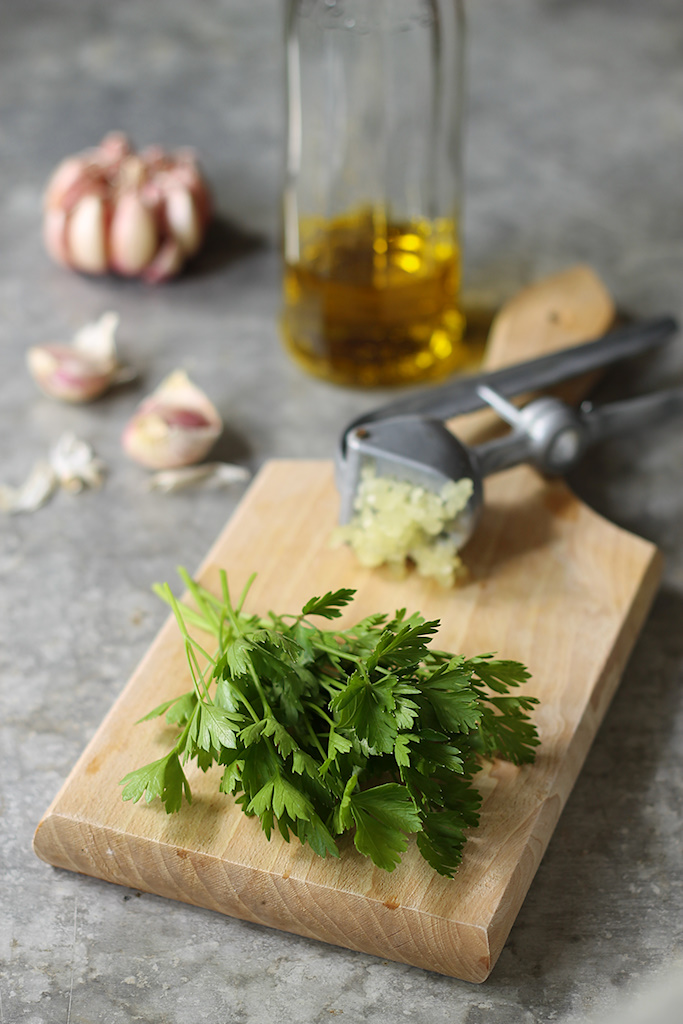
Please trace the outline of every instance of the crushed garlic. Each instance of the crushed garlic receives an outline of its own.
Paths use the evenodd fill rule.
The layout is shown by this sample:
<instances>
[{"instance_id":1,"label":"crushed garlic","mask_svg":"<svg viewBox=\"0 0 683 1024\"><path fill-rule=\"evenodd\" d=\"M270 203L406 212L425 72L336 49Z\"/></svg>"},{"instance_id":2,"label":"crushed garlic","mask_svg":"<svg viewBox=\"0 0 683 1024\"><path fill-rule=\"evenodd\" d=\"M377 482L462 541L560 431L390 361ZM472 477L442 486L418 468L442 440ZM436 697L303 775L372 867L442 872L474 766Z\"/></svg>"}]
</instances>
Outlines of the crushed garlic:
<instances>
[{"instance_id":1,"label":"crushed garlic","mask_svg":"<svg viewBox=\"0 0 683 1024\"><path fill-rule=\"evenodd\" d=\"M453 586L457 578L465 573L455 537L448 534L449 527L465 509L473 492L473 482L469 479L449 482L437 493L405 481L378 476L373 467L368 466L363 470L354 506L355 512L350 523L335 530L332 539L333 545L350 544L361 565L371 568L386 565L399 577L406 575L409 559L421 576L435 579L444 587Z\"/></svg>"}]
</instances>

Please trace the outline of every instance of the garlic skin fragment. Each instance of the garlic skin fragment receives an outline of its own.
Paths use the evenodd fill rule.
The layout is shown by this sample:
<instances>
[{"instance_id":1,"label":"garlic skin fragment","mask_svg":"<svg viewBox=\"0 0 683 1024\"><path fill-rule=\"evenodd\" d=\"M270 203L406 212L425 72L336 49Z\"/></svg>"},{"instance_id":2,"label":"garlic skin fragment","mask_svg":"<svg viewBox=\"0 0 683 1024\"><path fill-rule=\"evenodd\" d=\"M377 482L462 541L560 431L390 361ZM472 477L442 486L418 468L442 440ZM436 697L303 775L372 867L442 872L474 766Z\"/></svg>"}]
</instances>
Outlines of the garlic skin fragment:
<instances>
[{"instance_id":1,"label":"garlic skin fragment","mask_svg":"<svg viewBox=\"0 0 683 1024\"><path fill-rule=\"evenodd\" d=\"M120 319L115 312L106 312L98 321L86 325L77 332L71 344L50 343L32 347L27 353L27 363L30 373L43 392L49 396L73 403L88 402L100 396L112 385L133 379L135 375L132 369L119 364L114 336Z\"/></svg>"},{"instance_id":2,"label":"garlic skin fragment","mask_svg":"<svg viewBox=\"0 0 683 1024\"><path fill-rule=\"evenodd\" d=\"M149 489L166 494L188 489L216 490L236 483L248 481L250 474L246 468L231 463L205 463L203 464L158 471L149 478Z\"/></svg>"},{"instance_id":3,"label":"garlic skin fragment","mask_svg":"<svg viewBox=\"0 0 683 1024\"><path fill-rule=\"evenodd\" d=\"M106 471L104 464L95 454L91 446L71 433L64 433L50 451L48 459L37 462L24 482L17 487L0 484L0 511L10 515L37 511L61 488L75 494L87 488L96 488L101 485Z\"/></svg>"},{"instance_id":4,"label":"garlic skin fragment","mask_svg":"<svg viewBox=\"0 0 683 1024\"><path fill-rule=\"evenodd\" d=\"M50 452L49 461L59 486L72 493L78 493L86 488L97 489L102 485L106 471L103 461L96 456L90 444L76 437L73 433L67 432L61 436Z\"/></svg>"},{"instance_id":5,"label":"garlic skin fragment","mask_svg":"<svg viewBox=\"0 0 683 1024\"><path fill-rule=\"evenodd\" d=\"M36 463L24 483L16 487L10 485L0 484L0 512L12 515L24 512L33 512L43 506L50 499L57 487L57 478L49 462L42 460Z\"/></svg>"},{"instance_id":6,"label":"garlic skin fragment","mask_svg":"<svg viewBox=\"0 0 683 1024\"><path fill-rule=\"evenodd\" d=\"M211 215L211 200L208 187L192 150L184 149L169 154L156 145L136 154L123 133L109 133L98 146L67 158L57 167L47 185L44 198L44 241L48 252L56 262L88 274L101 274L111 271L124 276L141 277L149 282L163 281L178 273L186 260L200 249Z\"/></svg>"},{"instance_id":7,"label":"garlic skin fragment","mask_svg":"<svg viewBox=\"0 0 683 1024\"><path fill-rule=\"evenodd\" d=\"M205 457L222 432L223 424L219 413L203 391L194 385L183 370L176 370L162 382L156 390L144 400L125 428L122 438L123 448L131 458L149 469L164 470L193 465Z\"/></svg>"}]
</instances>

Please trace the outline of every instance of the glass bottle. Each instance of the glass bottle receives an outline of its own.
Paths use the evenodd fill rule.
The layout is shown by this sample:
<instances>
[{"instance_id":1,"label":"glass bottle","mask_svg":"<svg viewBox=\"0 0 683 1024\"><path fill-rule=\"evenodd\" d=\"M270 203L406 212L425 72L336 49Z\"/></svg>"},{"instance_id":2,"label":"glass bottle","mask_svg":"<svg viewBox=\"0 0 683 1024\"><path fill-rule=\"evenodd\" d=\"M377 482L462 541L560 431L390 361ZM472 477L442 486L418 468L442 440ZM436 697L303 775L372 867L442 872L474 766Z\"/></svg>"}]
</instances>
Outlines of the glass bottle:
<instances>
[{"instance_id":1,"label":"glass bottle","mask_svg":"<svg viewBox=\"0 0 683 1024\"><path fill-rule=\"evenodd\" d=\"M462 0L287 0L288 149L284 201L284 307L282 326L287 349L307 370L339 384L380 385L415 382L445 376L468 360L462 339L464 323L458 304L461 260L459 234L464 23Z\"/></svg>"}]
</instances>

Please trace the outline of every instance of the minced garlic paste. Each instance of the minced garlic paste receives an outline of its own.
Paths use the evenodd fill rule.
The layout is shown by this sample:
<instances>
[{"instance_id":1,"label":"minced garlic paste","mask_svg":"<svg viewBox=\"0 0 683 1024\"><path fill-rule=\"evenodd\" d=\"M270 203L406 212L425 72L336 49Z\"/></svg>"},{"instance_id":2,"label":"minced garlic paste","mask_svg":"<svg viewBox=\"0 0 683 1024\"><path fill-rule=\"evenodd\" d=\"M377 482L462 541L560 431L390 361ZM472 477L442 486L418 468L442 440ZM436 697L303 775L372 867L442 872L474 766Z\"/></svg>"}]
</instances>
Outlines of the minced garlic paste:
<instances>
[{"instance_id":1,"label":"minced garlic paste","mask_svg":"<svg viewBox=\"0 0 683 1024\"><path fill-rule=\"evenodd\" d=\"M386 565L400 577L406 574L409 559L420 575L435 579L444 587L452 587L457 577L465 573L455 540L447 533L447 527L466 507L473 492L473 482L469 479L447 482L439 493L401 480L376 475L374 467L368 466L363 469L354 505L354 515L350 523L335 530L332 538L334 545L349 544L364 567Z\"/></svg>"}]
</instances>

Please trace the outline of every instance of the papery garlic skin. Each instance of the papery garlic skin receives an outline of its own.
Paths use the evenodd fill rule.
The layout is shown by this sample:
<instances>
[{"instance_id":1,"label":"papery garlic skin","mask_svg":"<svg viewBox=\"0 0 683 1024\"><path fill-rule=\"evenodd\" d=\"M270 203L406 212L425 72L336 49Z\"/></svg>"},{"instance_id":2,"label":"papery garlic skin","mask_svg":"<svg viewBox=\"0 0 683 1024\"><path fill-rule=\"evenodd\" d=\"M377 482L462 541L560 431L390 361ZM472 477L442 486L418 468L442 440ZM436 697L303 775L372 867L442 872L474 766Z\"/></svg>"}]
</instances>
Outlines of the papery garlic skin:
<instances>
[{"instance_id":1,"label":"papery garlic skin","mask_svg":"<svg viewBox=\"0 0 683 1024\"><path fill-rule=\"evenodd\" d=\"M57 487L58 483L56 475L49 462L44 459L35 464L26 480L18 488L0 483L0 512L12 515L25 512L33 512L43 506L51 498Z\"/></svg>"},{"instance_id":2,"label":"papery garlic skin","mask_svg":"<svg viewBox=\"0 0 683 1024\"><path fill-rule=\"evenodd\" d=\"M122 438L123 447L129 456L147 468L158 470L171 469L195 464L204 458L222 432L223 426L219 413L203 391L193 384L183 370L176 370L160 384L154 392L143 401L125 429Z\"/></svg>"},{"instance_id":3,"label":"papery garlic skin","mask_svg":"<svg viewBox=\"0 0 683 1024\"><path fill-rule=\"evenodd\" d=\"M98 321L84 326L75 336L71 345L52 343L32 347L27 353L28 368L40 388L49 396L73 403L88 402L98 397L114 384L133 379L133 372L119 363L115 343L115 334L119 320L117 313L107 312Z\"/></svg>"},{"instance_id":4,"label":"papery garlic skin","mask_svg":"<svg viewBox=\"0 0 683 1024\"><path fill-rule=\"evenodd\" d=\"M109 271L154 282L166 280L179 272L187 258L195 254L201 246L211 215L210 193L193 153L185 149L169 154L156 145L136 154L124 134L112 132L95 148L65 159L56 169L47 186L44 199L44 241L49 254L59 263L89 274L101 274Z\"/></svg>"},{"instance_id":5,"label":"papery garlic skin","mask_svg":"<svg viewBox=\"0 0 683 1024\"><path fill-rule=\"evenodd\" d=\"M192 488L206 490L216 490L233 484L247 481L250 477L249 471L245 468L234 464L224 463L202 463L204 464L157 471L149 479L149 489L167 494Z\"/></svg>"},{"instance_id":6,"label":"papery garlic skin","mask_svg":"<svg viewBox=\"0 0 683 1024\"><path fill-rule=\"evenodd\" d=\"M68 432L61 436L50 452L50 464L61 487L72 493L78 493L86 488L98 489L102 484L106 473L104 462L96 456L92 446L72 433Z\"/></svg>"},{"instance_id":7,"label":"papery garlic skin","mask_svg":"<svg viewBox=\"0 0 683 1024\"><path fill-rule=\"evenodd\" d=\"M51 449L48 460L43 459L36 463L24 482L17 487L0 484L0 512L12 515L39 510L60 488L75 494L87 488L98 488L102 484L106 471L104 463L97 456L89 443L78 438L73 433L64 433Z\"/></svg>"}]
</instances>

